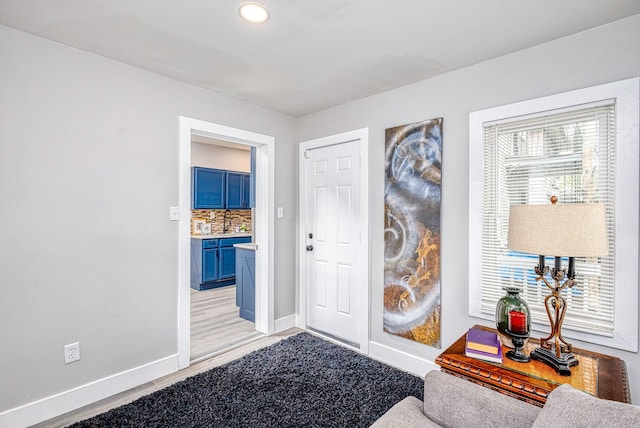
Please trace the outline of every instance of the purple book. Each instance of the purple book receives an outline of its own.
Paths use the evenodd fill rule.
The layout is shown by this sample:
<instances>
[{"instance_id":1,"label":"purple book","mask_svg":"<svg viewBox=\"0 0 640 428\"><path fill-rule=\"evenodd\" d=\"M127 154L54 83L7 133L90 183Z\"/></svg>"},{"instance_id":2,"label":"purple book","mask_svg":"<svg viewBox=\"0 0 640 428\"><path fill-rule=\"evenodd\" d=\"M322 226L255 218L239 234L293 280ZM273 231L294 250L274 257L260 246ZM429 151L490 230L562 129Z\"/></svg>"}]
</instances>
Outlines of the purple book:
<instances>
[{"instance_id":1,"label":"purple book","mask_svg":"<svg viewBox=\"0 0 640 428\"><path fill-rule=\"evenodd\" d=\"M503 356L502 347L500 347L498 353L496 354L484 352L466 348L465 351L465 356L475 358L482 360L498 363L503 363Z\"/></svg>"},{"instance_id":2,"label":"purple book","mask_svg":"<svg viewBox=\"0 0 640 428\"><path fill-rule=\"evenodd\" d=\"M472 328L467 332L466 343L466 348L470 350L479 351L491 354L496 355L501 351L501 343L498 335L494 332Z\"/></svg>"}]
</instances>

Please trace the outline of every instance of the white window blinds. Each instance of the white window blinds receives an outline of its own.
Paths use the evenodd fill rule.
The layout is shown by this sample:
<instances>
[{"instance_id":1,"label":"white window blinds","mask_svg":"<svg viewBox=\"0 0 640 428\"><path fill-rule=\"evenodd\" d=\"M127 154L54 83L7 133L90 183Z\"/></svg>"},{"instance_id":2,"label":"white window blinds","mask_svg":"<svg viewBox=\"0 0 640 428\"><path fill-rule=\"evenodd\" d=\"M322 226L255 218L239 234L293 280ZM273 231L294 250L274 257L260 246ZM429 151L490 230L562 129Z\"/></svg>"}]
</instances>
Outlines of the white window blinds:
<instances>
[{"instance_id":1,"label":"white window blinds","mask_svg":"<svg viewBox=\"0 0 640 428\"><path fill-rule=\"evenodd\" d=\"M559 197L559 203L585 203L600 202L606 205L610 255L606 257L576 258L576 287L563 290L568 306L563 328L612 337L614 329L615 187L615 160L616 152L615 129L615 101L611 100L483 124L483 175L481 274L481 312L493 315L498 299L504 295L503 287L514 286L522 289L522 295L529 304L533 321L545 325L549 324L543 301L550 291L542 281L536 283L534 269L538 256L514 252L507 249L507 239L509 207L516 204L545 204L553 194ZM540 239L544 239L545 230L540 230ZM547 259L547 265L553 265L553 259ZM565 258L563 268L568 264Z\"/></svg>"}]
</instances>

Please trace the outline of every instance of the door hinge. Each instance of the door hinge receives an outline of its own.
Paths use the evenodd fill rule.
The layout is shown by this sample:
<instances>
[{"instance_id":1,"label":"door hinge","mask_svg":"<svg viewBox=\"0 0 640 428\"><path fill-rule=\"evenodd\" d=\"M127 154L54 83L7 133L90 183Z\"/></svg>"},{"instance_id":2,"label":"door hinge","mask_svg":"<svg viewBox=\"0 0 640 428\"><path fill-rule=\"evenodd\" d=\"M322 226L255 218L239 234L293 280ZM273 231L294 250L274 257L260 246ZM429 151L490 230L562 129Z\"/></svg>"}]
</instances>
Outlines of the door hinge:
<instances>
[{"instance_id":1,"label":"door hinge","mask_svg":"<svg viewBox=\"0 0 640 428\"><path fill-rule=\"evenodd\" d=\"M304 153L304 157L307 159L311 158L310 157L310 152L309 150L305 150Z\"/></svg>"}]
</instances>

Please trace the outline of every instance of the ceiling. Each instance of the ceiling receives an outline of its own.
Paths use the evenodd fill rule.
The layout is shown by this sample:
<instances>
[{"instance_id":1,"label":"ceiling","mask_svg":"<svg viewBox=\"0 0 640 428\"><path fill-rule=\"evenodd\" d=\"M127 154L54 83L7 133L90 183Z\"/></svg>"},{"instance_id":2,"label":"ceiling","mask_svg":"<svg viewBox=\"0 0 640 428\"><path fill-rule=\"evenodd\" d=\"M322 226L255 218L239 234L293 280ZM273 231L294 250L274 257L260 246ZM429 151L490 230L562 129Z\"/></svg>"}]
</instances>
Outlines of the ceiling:
<instances>
[{"instance_id":1,"label":"ceiling","mask_svg":"<svg viewBox=\"0 0 640 428\"><path fill-rule=\"evenodd\" d=\"M240 0L0 0L0 23L153 72L294 116L300 116L353 100L395 88L640 13L640 0L538 0L534 2L505 0L262 0L271 13L271 20L263 25L247 24L239 18L237 10Z\"/></svg>"}]
</instances>

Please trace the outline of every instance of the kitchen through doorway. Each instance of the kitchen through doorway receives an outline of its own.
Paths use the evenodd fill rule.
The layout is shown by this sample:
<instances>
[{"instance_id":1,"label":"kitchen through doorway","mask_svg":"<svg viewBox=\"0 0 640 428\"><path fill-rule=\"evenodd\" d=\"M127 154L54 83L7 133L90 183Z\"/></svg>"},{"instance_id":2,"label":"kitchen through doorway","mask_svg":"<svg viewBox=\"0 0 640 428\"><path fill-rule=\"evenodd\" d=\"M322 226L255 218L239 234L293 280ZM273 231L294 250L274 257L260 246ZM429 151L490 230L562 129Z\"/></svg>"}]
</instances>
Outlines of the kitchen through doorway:
<instances>
[{"instance_id":1,"label":"kitchen through doorway","mask_svg":"<svg viewBox=\"0 0 640 428\"><path fill-rule=\"evenodd\" d=\"M183 369L193 363L227 351L274 332L273 303L273 214L273 160L275 139L269 136L180 116L179 246L178 341L179 368ZM241 308L237 307L235 260L236 252L240 258L249 252L251 263L243 261L238 283L247 278L246 265L255 266L251 274L255 287L252 296L255 323L247 321L246 298L241 301ZM195 184L201 179L225 189L225 201L210 202L211 194L205 195L204 203L192 203L192 174ZM254 208L246 202L244 186L249 184L248 178L256 179L250 183L255 190ZM209 158L210 164L191 161L203 155ZM199 199L198 186L194 185L193 200ZM191 273L193 266L201 271L192 277ZM242 151L244 159L239 165L237 161ZM239 309L243 310L243 319L239 317ZM224 175L224 181L220 182L220 175Z\"/></svg>"},{"instance_id":2,"label":"kitchen through doorway","mask_svg":"<svg viewBox=\"0 0 640 428\"><path fill-rule=\"evenodd\" d=\"M255 321L242 312L239 295L242 284L238 285L235 265L236 249L232 244L222 247L222 243L232 239L239 242L253 242L254 210L250 203L253 199L250 189L256 186L248 185L240 188L236 198L226 194L222 201L224 206L213 208L216 204L209 201L194 201L192 195L191 226L191 257L201 260L196 263L192 259L190 301L190 362L194 363L230 350L264 336L255 330ZM218 179L200 183L200 186L221 182L226 185L228 194L230 187L228 181L236 180L242 184L244 179L250 180L252 172L252 148L247 145L228 142L198 135L191 135L191 167L200 169L205 172L225 172ZM215 243L219 248L203 249L202 242ZM201 285L203 270L208 279L217 278ZM217 265L213 270L203 267L212 261ZM203 251L209 251L212 257L200 256ZM240 244L251 249L253 244ZM217 267L226 266L225 273ZM200 265L200 270L193 268Z\"/></svg>"}]
</instances>

